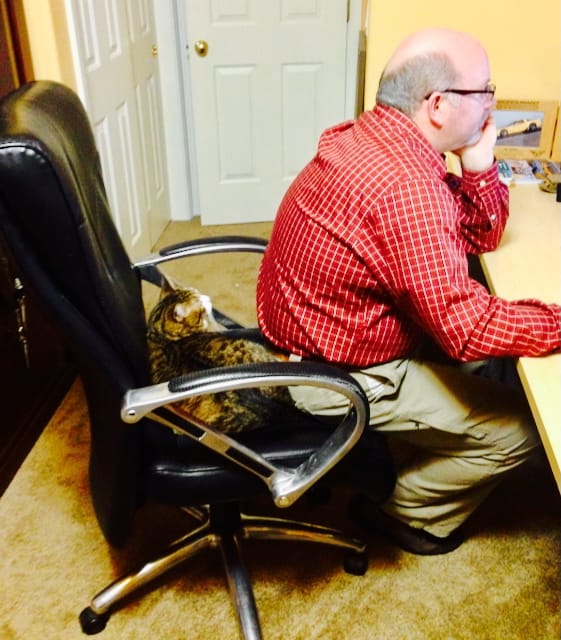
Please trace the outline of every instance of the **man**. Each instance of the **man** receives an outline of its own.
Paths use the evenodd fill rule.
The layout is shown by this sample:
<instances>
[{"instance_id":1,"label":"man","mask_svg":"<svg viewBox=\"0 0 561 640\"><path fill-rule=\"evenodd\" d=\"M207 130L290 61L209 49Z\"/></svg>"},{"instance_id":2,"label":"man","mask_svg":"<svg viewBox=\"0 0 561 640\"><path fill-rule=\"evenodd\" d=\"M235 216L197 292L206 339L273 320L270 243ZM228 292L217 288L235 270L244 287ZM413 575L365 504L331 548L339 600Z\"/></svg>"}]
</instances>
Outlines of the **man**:
<instances>
[{"instance_id":1,"label":"man","mask_svg":"<svg viewBox=\"0 0 561 640\"><path fill-rule=\"evenodd\" d=\"M379 510L368 499L368 486L351 505L351 516L370 531L382 533L406 550L421 554L449 553L463 541L458 529L505 473L525 461L538 441L524 396L515 388L473 373L482 360L521 356L540 356L561 347L560 307L535 300L506 301L493 296L468 274L468 256L496 249L508 217L508 189L500 183L493 150L497 135L491 112L495 105L487 55L480 43L468 34L434 28L411 35L394 52L381 76L375 108L355 121L332 127L321 136L316 156L295 179L281 203L260 272L258 286L258 319L263 332L274 345L299 358L334 362L350 370L369 396L372 428L397 435L414 446L416 454L402 464L393 496ZM299 407L318 414L338 414L346 409L339 396L317 389L296 387L291 391ZM461 177L447 173L444 152L455 152L461 164ZM447 357L439 362L425 356L430 342Z\"/></svg>"}]
</instances>

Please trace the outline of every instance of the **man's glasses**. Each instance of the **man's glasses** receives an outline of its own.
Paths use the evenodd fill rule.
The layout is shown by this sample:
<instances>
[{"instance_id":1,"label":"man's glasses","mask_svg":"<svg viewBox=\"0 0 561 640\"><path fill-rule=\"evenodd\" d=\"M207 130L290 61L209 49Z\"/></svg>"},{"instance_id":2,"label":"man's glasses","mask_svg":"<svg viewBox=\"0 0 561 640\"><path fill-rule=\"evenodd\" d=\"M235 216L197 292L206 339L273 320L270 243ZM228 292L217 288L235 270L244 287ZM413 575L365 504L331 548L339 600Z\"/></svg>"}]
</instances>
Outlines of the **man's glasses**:
<instances>
[{"instance_id":1,"label":"man's glasses","mask_svg":"<svg viewBox=\"0 0 561 640\"><path fill-rule=\"evenodd\" d=\"M496 85L492 83L488 83L484 89L476 89L474 90L449 88L445 90L441 91L441 93L453 93L461 95L481 94L488 98L494 97L496 90ZM425 96L425 100L429 98L434 92L431 92Z\"/></svg>"},{"instance_id":2,"label":"man's glasses","mask_svg":"<svg viewBox=\"0 0 561 640\"><path fill-rule=\"evenodd\" d=\"M485 89L471 90L463 89L459 89L449 88L444 92L455 93L460 95L481 94L486 94L491 96L495 96L494 95L496 91L496 86L492 83L488 83Z\"/></svg>"}]
</instances>

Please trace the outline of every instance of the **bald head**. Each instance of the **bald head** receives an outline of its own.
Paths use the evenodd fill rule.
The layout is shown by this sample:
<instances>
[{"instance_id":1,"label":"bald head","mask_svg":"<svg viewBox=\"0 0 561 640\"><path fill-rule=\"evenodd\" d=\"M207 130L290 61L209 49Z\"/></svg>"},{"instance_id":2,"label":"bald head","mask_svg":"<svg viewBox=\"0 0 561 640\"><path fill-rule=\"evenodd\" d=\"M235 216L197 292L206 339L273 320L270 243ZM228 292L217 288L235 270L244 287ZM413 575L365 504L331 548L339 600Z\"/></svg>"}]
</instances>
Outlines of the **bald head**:
<instances>
[{"instance_id":1,"label":"bald head","mask_svg":"<svg viewBox=\"0 0 561 640\"><path fill-rule=\"evenodd\" d=\"M388 61L384 73L393 73L404 63L418 56L425 56L429 54L443 54L449 57L453 64L459 63L471 54L480 55L485 55L485 51L479 41L469 34L448 29L438 28L432 28L413 33L400 43Z\"/></svg>"},{"instance_id":2,"label":"bald head","mask_svg":"<svg viewBox=\"0 0 561 640\"><path fill-rule=\"evenodd\" d=\"M486 52L478 40L468 34L448 29L433 28L424 30L411 34L398 46L390 58L382 74L376 98L377 103L397 108L412 117L428 94L435 91L443 91L454 86L460 86L464 77L469 85L470 70L474 69L488 71L488 64Z\"/></svg>"}]
</instances>

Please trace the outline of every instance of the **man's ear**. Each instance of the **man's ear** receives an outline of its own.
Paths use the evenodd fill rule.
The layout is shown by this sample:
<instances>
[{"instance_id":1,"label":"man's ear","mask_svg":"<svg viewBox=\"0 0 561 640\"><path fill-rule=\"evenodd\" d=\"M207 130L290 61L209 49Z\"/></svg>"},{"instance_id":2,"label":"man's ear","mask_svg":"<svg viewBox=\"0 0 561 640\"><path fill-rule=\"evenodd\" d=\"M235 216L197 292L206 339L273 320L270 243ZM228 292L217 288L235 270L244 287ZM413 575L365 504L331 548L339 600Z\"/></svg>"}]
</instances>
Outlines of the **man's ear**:
<instances>
[{"instance_id":1,"label":"man's ear","mask_svg":"<svg viewBox=\"0 0 561 640\"><path fill-rule=\"evenodd\" d=\"M435 91L426 99L427 105L427 113L430 120L433 124L439 128L443 125L443 105L445 98L443 94Z\"/></svg>"}]
</instances>

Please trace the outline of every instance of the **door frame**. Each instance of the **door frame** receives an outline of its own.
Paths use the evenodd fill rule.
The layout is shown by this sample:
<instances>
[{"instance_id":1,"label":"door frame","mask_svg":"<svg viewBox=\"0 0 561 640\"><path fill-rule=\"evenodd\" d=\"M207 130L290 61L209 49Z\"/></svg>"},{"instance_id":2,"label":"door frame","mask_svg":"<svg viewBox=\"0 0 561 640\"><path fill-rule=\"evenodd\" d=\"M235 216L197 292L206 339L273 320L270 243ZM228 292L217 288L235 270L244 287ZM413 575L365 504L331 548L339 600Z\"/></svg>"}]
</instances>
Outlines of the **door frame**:
<instances>
[{"instance_id":1,"label":"door frame","mask_svg":"<svg viewBox=\"0 0 561 640\"><path fill-rule=\"evenodd\" d=\"M155 17L158 40L158 53L166 146L171 213L171 220L188 220L200 214L199 185L194 144L194 129L190 85L190 79L186 22L185 0L173 0L159 4ZM347 0L348 6L346 67L345 118L354 119L362 109L362 93L364 67L361 62L364 58L367 0ZM178 144L182 139L185 144Z\"/></svg>"}]
</instances>

